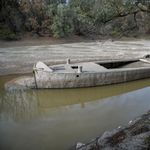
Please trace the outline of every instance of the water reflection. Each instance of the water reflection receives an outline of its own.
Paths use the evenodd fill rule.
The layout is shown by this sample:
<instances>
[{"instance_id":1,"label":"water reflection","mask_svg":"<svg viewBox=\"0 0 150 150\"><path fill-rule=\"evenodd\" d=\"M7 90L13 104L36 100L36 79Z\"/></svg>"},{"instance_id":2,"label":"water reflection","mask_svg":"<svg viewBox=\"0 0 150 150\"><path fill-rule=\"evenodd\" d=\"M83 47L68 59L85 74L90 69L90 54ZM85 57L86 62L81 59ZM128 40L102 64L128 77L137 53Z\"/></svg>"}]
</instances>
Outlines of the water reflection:
<instances>
[{"instance_id":1,"label":"water reflection","mask_svg":"<svg viewBox=\"0 0 150 150\"><path fill-rule=\"evenodd\" d=\"M22 90L15 90L7 91L3 90L5 91L1 92L0 91L1 95L0 102L0 106L1 114L0 112L1 120L2 121L6 121L10 119L16 122L22 121L26 122L25 121L33 120L40 117L45 116L44 111L40 111L37 106L38 106L37 96L36 92L32 91L27 91L29 92Z\"/></svg>"},{"instance_id":2,"label":"water reflection","mask_svg":"<svg viewBox=\"0 0 150 150\"><path fill-rule=\"evenodd\" d=\"M64 106L68 106L77 104L81 104L81 108L83 108L85 107L84 103L99 100L103 101L104 98L110 97L121 94L126 93L144 88L150 86L149 78L148 79L142 80L131 82L120 84L111 85L107 86L96 87L90 88L69 89L49 90L37 90L38 104L39 107L44 109L48 111L48 110L50 111L59 107Z\"/></svg>"},{"instance_id":3,"label":"water reflection","mask_svg":"<svg viewBox=\"0 0 150 150\"><path fill-rule=\"evenodd\" d=\"M96 104L102 102L104 98L110 97L133 91L144 88L150 86L149 78L148 79L142 80L120 84L105 86L89 88L71 89L62 89L40 90L4 90L4 89L0 91L0 121L6 121L10 119L16 122L22 121L24 122L34 120L40 118L48 117L50 115L55 115L60 114L74 108L74 105L79 104L80 104L80 108L82 108L86 107L84 103L90 102L90 104ZM98 100L100 101L95 101Z\"/></svg>"}]
</instances>

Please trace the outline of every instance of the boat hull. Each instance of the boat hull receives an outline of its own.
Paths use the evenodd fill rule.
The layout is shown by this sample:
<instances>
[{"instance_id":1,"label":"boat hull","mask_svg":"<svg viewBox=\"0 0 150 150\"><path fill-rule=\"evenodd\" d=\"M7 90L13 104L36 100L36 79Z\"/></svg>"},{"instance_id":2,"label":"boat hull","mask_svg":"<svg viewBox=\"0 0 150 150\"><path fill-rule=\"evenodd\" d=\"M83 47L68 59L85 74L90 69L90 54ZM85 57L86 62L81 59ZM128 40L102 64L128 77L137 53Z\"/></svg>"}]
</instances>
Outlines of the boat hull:
<instances>
[{"instance_id":1,"label":"boat hull","mask_svg":"<svg viewBox=\"0 0 150 150\"><path fill-rule=\"evenodd\" d=\"M35 73L37 88L41 89L46 88L72 88L85 87L89 87L96 86L113 84L127 82L141 79L148 78L150 77L150 67L145 67L141 68L137 68L121 69L115 69L111 70L111 69L105 72L89 73L54 73L50 72L40 71L35 72Z\"/></svg>"}]
</instances>

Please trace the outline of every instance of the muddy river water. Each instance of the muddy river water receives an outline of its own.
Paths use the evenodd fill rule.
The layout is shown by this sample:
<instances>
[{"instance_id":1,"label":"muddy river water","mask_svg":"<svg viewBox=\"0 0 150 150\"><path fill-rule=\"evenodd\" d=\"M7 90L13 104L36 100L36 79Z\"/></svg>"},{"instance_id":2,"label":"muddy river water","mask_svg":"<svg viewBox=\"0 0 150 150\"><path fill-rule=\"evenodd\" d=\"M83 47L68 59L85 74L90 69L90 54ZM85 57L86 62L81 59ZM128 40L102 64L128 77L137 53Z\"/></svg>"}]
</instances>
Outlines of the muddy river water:
<instances>
[{"instance_id":1,"label":"muddy river water","mask_svg":"<svg viewBox=\"0 0 150 150\"><path fill-rule=\"evenodd\" d=\"M86 142L100 135L106 131L127 124L128 122L136 117L145 113L150 109L150 79L146 79L137 81L119 84L107 86L74 89L36 90L5 90L4 84L11 79L21 75L10 75L6 76L0 76L0 150L25 150L29 149L36 150L67 150L74 149L77 142Z\"/></svg>"}]
</instances>

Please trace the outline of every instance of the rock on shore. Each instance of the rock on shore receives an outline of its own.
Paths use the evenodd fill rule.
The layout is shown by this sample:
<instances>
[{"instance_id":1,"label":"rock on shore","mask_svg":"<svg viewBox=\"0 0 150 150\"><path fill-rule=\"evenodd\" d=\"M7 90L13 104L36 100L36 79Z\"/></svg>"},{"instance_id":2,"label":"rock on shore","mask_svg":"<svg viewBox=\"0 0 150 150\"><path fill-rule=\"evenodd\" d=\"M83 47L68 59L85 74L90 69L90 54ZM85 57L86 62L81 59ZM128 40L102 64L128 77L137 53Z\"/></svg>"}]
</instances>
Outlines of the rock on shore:
<instances>
[{"instance_id":1,"label":"rock on shore","mask_svg":"<svg viewBox=\"0 0 150 150\"><path fill-rule=\"evenodd\" d=\"M110 131L106 131L103 135L91 141L92 142L81 144L83 143L77 144L77 145L76 149L79 150L118 150L149 150L150 148L150 111L147 112L147 113L134 119L134 120L129 122L129 124L123 127L119 127L116 129Z\"/></svg>"}]
</instances>

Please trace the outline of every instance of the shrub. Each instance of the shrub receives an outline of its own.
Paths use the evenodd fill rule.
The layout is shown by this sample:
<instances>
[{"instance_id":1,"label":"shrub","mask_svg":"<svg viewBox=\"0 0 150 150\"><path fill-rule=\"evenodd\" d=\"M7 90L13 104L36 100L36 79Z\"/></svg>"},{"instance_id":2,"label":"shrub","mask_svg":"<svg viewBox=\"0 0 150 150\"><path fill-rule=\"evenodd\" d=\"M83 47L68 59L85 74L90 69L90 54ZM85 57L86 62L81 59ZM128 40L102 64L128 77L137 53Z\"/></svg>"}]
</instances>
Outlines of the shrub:
<instances>
[{"instance_id":1,"label":"shrub","mask_svg":"<svg viewBox=\"0 0 150 150\"><path fill-rule=\"evenodd\" d=\"M0 27L0 38L6 40L12 40L16 39L16 36L13 32L9 31L5 25L1 24Z\"/></svg>"},{"instance_id":2,"label":"shrub","mask_svg":"<svg viewBox=\"0 0 150 150\"><path fill-rule=\"evenodd\" d=\"M134 33L133 36L133 37L137 38L135 37L138 37L138 33Z\"/></svg>"},{"instance_id":3,"label":"shrub","mask_svg":"<svg viewBox=\"0 0 150 150\"><path fill-rule=\"evenodd\" d=\"M110 32L110 35L113 37L117 37L119 34L119 28L117 27L115 27L113 31Z\"/></svg>"}]
</instances>

